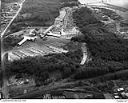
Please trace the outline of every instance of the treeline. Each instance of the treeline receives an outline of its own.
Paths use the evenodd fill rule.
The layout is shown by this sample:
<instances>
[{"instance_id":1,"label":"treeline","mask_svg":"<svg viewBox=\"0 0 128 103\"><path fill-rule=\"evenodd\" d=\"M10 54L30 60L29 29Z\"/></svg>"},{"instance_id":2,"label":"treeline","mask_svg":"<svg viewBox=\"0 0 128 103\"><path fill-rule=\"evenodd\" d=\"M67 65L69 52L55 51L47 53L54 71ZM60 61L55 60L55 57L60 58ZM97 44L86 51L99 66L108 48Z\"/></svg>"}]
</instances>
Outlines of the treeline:
<instances>
[{"instance_id":1,"label":"treeline","mask_svg":"<svg viewBox=\"0 0 128 103\"><path fill-rule=\"evenodd\" d=\"M27 58L16 61L9 63L11 62L6 62L5 67L6 65L6 74L8 78L14 75L25 74L27 74L34 77L35 79L36 84L39 86L44 84L48 84L46 83L47 79L50 79L50 74L54 73L52 72L57 72L61 73L61 78L58 79L61 79L68 77L76 72L79 67L79 64L78 64L81 58L82 52L80 56L80 51L75 51L74 53L70 52L66 54L54 54L50 56L40 57L27 57ZM58 78L59 77L55 77L57 80Z\"/></svg>"},{"instance_id":2,"label":"treeline","mask_svg":"<svg viewBox=\"0 0 128 103\"><path fill-rule=\"evenodd\" d=\"M78 3L77 2L73 2L71 3L66 3L62 4L61 8L65 7L69 7L78 6Z\"/></svg>"},{"instance_id":3,"label":"treeline","mask_svg":"<svg viewBox=\"0 0 128 103\"><path fill-rule=\"evenodd\" d=\"M62 0L63 4L62 2L61 8L65 7L69 7L78 6L78 0Z\"/></svg>"},{"instance_id":4,"label":"treeline","mask_svg":"<svg viewBox=\"0 0 128 103\"><path fill-rule=\"evenodd\" d=\"M77 51L71 52L64 54L55 54L47 55L43 57L28 57L24 59L18 60L20 61L9 62L5 62L7 76L8 78L12 76L13 75L27 74L34 77L37 86L44 85L49 84L47 83L53 82L57 80L61 80L62 79L67 78L73 75L73 79L83 79L88 78L95 77L109 73L113 73L117 71L126 70L128 66L128 62L121 63L113 61L107 61L109 62L104 61L101 59L94 59L87 64L88 65L80 66L80 64L79 64L81 60L82 54L81 50L78 49ZM60 73L61 77L55 76L55 80L52 80L50 76L54 74L52 73ZM120 76L120 74L116 74L118 75L119 78ZM126 77L125 73L124 76ZM127 75L127 72L126 73Z\"/></svg>"},{"instance_id":5,"label":"treeline","mask_svg":"<svg viewBox=\"0 0 128 103\"><path fill-rule=\"evenodd\" d=\"M78 69L77 73L76 73L74 78L77 79L82 79L96 77L102 75L108 74L111 73L119 72L121 73L114 74L111 76L109 75L104 78L104 80L107 80L107 78L115 79L119 79L119 76L121 80L121 78L125 78L127 77L128 79L127 72L123 72L123 76L121 72L122 71L124 71L128 69L128 62L121 63L113 61L104 61L101 59L96 59L95 57L95 60L93 60L86 65Z\"/></svg>"},{"instance_id":6,"label":"treeline","mask_svg":"<svg viewBox=\"0 0 128 103\"><path fill-rule=\"evenodd\" d=\"M78 26L83 34L83 36L81 37L75 37L71 39L74 41L86 42L89 49L93 57L100 58L104 60L122 61L128 61L128 40L123 40L117 37L116 34L109 32L105 29L103 24L95 18L92 13L88 8L82 8L74 12L73 17L77 26ZM90 25L92 26L89 26Z\"/></svg>"},{"instance_id":7,"label":"treeline","mask_svg":"<svg viewBox=\"0 0 128 103\"><path fill-rule=\"evenodd\" d=\"M92 77L94 77L102 74L106 74L112 72L120 71L121 70L128 69L128 40L123 40L117 37L116 34L109 32L105 27L104 29L104 24L97 20L90 9L86 7L84 7L77 10L73 13L73 16L75 24L79 27L80 31L84 34L81 36L74 37L70 40L75 41L82 42L86 42L90 52L92 56L92 61L90 62L85 66L80 69L76 76L77 79Z\"/></svg>"},{"instance_id":8,"label":"treeline","mask_svg":"<svg viewBox=\"0 0 128 103\"><path fill-rule=\"evenodd\" d=\"M91 52L92 56L96 58L100 58L106 61L110 60L111 61L115 61L119 62L128 61L128 45L127 47L128 41L126 40L122 40L116 39L118 40L112 39L114 40L106 39L104 40L92 41L88 43L89 51Z\"/></svg>"}]
</instances>

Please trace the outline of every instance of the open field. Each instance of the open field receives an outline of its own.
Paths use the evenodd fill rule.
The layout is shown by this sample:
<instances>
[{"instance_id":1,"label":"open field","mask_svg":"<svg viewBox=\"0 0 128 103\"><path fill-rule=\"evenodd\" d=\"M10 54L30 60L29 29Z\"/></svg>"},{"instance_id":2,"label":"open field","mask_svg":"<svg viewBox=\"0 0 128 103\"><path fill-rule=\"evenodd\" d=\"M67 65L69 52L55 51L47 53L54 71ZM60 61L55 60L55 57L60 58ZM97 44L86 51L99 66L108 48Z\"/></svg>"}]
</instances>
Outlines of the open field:
<instances>
[{"instance_id":1,"label":"open field","mask_svg":"<svg viewBox=\"0 0 128 103\"><path fill-rule=\"evenodd\" d=\"M19 17L16 19L16 23L17 23L21 25L36 26L41 26L50 25L54 22L55 16L56 18L59 14L60 2L61 4L60 0L36 0L37 1L33 0L26 0L25 4L23 6L22 12L21 10Z\"/></svg>"},{"instance_id":2,"label":"open field","mask_svg":"<svg viewBox=\"0 0 128 103\"><path fill-rule=\"evenodd\" d=\"M68 44L69 40L66 40L62 38L62 39L60 38L48 37L48 40L44 41L40 39L38 39L35 43L31 42L27 42L20 47L18 49L17 47L13 48L13 50L8 52L8 59L11 61L16 60L27 57L28 56L37 56L41 55L42 56L50 54L61 53L65 53L69 51L63 49L62 46L64 46L67 42Z\"/></svg>"}]
</instances>

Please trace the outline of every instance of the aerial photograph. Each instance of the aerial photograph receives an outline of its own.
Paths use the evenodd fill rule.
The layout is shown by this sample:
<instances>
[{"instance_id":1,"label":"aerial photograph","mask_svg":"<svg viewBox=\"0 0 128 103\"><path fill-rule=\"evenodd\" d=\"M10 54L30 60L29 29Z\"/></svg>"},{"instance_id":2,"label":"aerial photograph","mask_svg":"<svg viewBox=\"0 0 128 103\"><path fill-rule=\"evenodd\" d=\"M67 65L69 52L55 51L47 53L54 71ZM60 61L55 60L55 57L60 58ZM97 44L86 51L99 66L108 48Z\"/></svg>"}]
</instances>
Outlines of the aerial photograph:
<instances>
[{"instance_id":1,"label":"aerial photograph","mask_svg":"<svg viewBox=\"0 0 128 103\"><path fill-rule=\"evenodd\" d=\"M128 99L128 0L0 0L1 16L0 28L1 40L0 45L1 43L0 82L0 99L86 99Z\"/></svg>"}]
</instances>

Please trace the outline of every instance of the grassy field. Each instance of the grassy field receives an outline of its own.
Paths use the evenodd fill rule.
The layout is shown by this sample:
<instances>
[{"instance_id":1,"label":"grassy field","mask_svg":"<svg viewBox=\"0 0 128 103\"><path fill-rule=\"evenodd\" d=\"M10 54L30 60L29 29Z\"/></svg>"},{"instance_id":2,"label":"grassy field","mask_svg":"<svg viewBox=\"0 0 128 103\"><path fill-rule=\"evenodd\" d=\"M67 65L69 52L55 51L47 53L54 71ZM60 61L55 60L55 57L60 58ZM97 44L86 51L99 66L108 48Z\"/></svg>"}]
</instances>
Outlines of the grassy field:
<instances>
[{"instance_id":1,"label":"grassy field","mask_svg":"<svg viewBox=\"0 0 128 103\"><path fill-rule=\"evenodd\" d=\"M60 0L51 0L53 1L49 0L26 0L23 6L22 12L21 10L19 17L16 19L16 23L17 22L20 24L32 26L34 25L35 26L40 26L51 25L53 23L55 16L56 18L59 14L60 2L61 4Z\"/></svg>"},{"instance_id":2,"label":"grassy field","mask_svg":"<svg viewBox=\"0 0 128 103\"><path fill-rule=\"evenodd\" d=\"M59 12L60 8L65 7L63 6L68 6L73 1L75 1L77 0L66 0L68 1L60 0L26 0L20 13L13 23L12 22L12 27L11 25L10 30L13 31L9 33L11 33L16 32L18 27L18 31L19 30L22 28L20 27L36 26L49 26L53 24L54 23L54 19L58 16L59 16ZM76 1L75 5L78 3ZM74 5L73 3L72 6Z\"/></svg>"}]
</instances>

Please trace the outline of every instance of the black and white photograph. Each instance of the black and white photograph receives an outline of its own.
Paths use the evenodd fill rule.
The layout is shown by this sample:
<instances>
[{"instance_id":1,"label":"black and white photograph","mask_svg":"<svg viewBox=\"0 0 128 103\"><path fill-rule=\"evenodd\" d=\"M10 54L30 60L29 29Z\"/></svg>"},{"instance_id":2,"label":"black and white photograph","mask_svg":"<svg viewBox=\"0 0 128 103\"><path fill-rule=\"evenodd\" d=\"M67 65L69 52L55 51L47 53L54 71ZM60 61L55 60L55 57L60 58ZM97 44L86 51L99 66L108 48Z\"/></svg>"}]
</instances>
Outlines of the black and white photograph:
<instances>
[{"instance_id":1,"label":"black and white photograph","mask_svg":"<svg viewBox=\"0 0 128 103\"><path fill-rule=\"evenodd\" d=\"M128 100L128 0L0 0L0 12L1 18L0 23L1 45L0 80L0 100L16 100L20 99L25 100L56 100L86 100L115 100L113 101L122 100ZM124 101L127 103L128 101Z\"/></svg>"}]
</instances>

